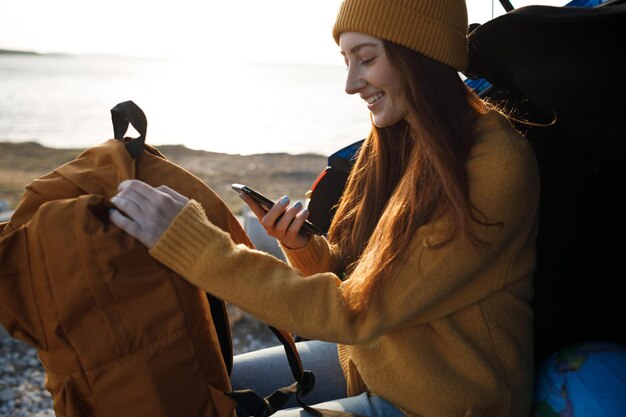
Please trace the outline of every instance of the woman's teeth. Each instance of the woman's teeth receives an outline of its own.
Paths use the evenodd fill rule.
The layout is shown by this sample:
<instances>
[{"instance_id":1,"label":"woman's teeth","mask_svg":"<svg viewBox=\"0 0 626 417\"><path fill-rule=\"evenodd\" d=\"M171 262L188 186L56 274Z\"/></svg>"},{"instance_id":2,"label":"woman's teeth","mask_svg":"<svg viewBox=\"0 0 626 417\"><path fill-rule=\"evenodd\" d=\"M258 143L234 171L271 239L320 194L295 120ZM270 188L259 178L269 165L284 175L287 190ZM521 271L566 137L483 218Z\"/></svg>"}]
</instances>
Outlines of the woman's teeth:
<instances>
[{"instance_id":1,"label":"woman's teeth","mask_svg":"<svg viewBox=\"0 0 626 417\"><path fill-rule=\"evenodd\" d=\"M380 93L376 94L367 98L366 101L370 105L376 102L384 96L384 93Z\"/></svg>"}]
</instances>

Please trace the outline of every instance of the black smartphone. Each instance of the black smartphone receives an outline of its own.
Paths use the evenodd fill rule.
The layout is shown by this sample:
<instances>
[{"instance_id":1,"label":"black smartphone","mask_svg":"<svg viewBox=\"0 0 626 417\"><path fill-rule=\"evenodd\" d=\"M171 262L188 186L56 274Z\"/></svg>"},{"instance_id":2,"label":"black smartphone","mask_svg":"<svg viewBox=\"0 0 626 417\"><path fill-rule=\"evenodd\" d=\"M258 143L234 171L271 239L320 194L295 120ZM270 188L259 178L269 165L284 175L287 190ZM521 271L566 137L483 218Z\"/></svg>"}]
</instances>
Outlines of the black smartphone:
<instances>
[{"instance_id":1,"label":"black smartphone","mask_svg":"<svg viewBox=\"0 0 626 417\"><path fill-rule=\"evenodd\" d=\"M233 190L239 193L244 193L250 196L260 205L268 212L274 205L274 201L266 197L260 193L249 187L245 185L235 183L231 185ZM306 220L301 229L311 234L323 235L324 231L319 228L307 220Z\"/></svg>"}]
</instances>

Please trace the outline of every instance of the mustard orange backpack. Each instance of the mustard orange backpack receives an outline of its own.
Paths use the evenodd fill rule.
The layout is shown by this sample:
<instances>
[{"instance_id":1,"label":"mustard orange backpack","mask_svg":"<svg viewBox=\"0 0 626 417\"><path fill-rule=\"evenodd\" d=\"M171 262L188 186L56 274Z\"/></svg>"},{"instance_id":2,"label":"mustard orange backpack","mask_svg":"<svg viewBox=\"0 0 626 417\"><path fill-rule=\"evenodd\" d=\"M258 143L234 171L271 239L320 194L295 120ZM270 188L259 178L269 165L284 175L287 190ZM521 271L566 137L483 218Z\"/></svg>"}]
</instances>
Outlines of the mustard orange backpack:
<instances>
[{"instance_id":1,"label":"mustard orange backpack","mask_svg":"<svg viewBox=\"0 0 626 417\"><path fill-rule=\"evenodd\" d=\"M108 221L109 202L121 180L136 178L155 186L164 184L200 202L213 223L230 234L235 242L253 247L238 221L214 192L195 176L168 160L155 148L145 144L147 122L144 114L131 100L119 104L111 110L115 137L82 153L74 160L31 182L9 222L0 224L0 322L12 336L36 348L47 374L46 387L52 395L56 415L71 417L102 416L145 417L234 417L237 402L255 416L269 415L281 407L292 394L302 395L313 387L313 375L303 369L291 334L271 328L284 346L294 377L294 384L263 399L252 391L232 391L229 378L233 357L230 329L224 302L200 290L154 260L143 245ZM130 122L142 136L136 138L123 138Z\"/></svg>"}]
</instances>

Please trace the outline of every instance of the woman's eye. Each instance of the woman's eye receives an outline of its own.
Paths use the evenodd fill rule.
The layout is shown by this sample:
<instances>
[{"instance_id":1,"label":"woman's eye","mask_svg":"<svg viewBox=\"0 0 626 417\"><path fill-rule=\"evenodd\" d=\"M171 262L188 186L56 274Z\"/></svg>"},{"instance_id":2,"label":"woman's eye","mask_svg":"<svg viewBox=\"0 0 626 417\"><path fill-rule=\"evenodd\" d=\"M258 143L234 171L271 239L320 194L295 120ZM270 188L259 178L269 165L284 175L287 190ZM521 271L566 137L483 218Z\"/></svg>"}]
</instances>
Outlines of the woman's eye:
<instances>
[{"instance_id":1,"label":"woman's eye","mask_svg":"<svg viewBox=\"0 0 626 417\"><path fill-rule=\"evenodd\" d=\"M364 65L368 65L372 63L374 62L372 61L374 61L376 57L371 57L373 58L366 59L361 61L361 64Z\"/></svg>"}]
</instances>

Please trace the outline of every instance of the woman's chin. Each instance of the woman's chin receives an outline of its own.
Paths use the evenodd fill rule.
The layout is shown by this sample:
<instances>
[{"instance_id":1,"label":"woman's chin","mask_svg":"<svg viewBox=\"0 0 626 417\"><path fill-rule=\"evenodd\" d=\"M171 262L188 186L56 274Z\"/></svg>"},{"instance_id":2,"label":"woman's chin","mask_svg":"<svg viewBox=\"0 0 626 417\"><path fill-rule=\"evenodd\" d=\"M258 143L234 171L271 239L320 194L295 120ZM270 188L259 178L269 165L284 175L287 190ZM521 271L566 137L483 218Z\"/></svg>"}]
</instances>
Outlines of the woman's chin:
<instances>
[{"instance_id":1,"label":"woman's chin","mask_svg":"<svg viewBox=\"0 0 626 417\"><path fill-rule=\"evenodd\" d=\"M388 127L397 123L404 119L403 117L396 117L392 118L383 116L379 116L377 117L376 115L372 114L371 118L372 122L375 126L379 128L383 128Z\"/></svg>"}]
</instances>

